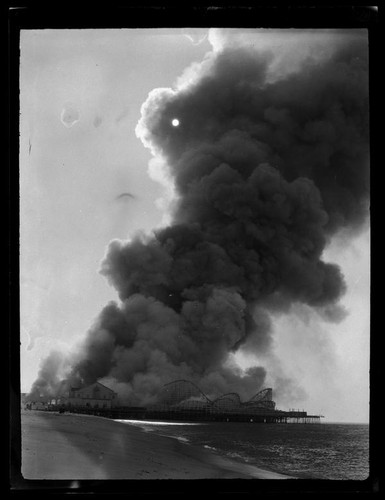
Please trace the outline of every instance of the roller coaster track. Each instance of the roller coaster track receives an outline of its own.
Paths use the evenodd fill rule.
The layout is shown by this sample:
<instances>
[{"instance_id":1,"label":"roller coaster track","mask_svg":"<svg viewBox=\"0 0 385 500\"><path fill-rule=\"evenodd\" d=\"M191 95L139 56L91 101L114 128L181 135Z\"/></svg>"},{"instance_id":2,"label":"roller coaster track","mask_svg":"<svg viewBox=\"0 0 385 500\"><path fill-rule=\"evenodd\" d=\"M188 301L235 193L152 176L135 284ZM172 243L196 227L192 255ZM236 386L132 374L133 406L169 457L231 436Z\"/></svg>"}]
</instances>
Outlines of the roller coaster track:
<instances>
[{"instance_id":1,"label":"roller coaster track","mask_svg":"<svg viewBox=\"0 0 385 500\"><path fill-rule=\"evenodd\" d=\"M271 388L267 388L265 389L264 389L255 394L253 397L248 400L248 402L258 402L271 401L272 399L272 390Z\"/></svg>"},{"instance_id":2,"label":"roller coaster track","mask_svg":"<svg viewBox=\"0 0 385 500\"><path fill-rule=\"evenodd\" d=\"M242 404L238 394L234 392L223 394L212 401L194 382L184 379L179 379L166 384L163 387L160 394L160 400L171 406L178 405L185 401L189 400L203 403L217 407L225 406L234 407L238 407L243 404L247 406L255 404L262 406L270 407L270 403L272 403L272 389L268 388L258 392L250 399L246 402Z\"/></svg>"},{"instance_id":3,"label":"roller coaster track","mask_svg":"<svg viewBox=\"0 0 385 500\"><path fill-rule=\"evenodd\" d=\"M199 397L209 404L212 404L212 402L201 390L196 384L190 381L181 379L169 383L164 385L161 392L161 397L165 396L169 399L171 399L171 404L176 404L184 400L194 397Z\"/></svg>"}]
</instances>

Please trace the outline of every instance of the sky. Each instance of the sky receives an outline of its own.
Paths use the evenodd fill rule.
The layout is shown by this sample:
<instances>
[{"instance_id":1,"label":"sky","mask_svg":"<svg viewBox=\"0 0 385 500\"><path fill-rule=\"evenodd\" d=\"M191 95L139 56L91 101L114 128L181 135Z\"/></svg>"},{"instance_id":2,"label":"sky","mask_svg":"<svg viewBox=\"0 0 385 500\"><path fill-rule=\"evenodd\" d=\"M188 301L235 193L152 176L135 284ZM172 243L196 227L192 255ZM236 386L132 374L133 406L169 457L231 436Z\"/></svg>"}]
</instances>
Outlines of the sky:
<instances>
[{"instance_id":1,"label":"sky","mask_svg":"<svg viewBox=\"0 0 385 500\"><path fill-rule=\"evenodd\" d=\"M21 392L29 392L41 365L52 349L69 353L82 339L109 300L117 300L117 291L99 271L110 240L129 240L139 231L149 232L170 222L168 204L170 189L149 148L145 147L136 132L144 103L153 89L174 87L187 82L207 53L220 50L229 40L274 50L277 76L293 69L310 52L324 58L343 35L339 32L314 32L250 30L124 30L25 30L21 32L20 87L20 282ZM254 353L241 352L235 355L235 361L244 368L261 363L267 368L266 384L273 386L279 377L291 379L293 404L282 394L276 394L277 406L283 409L293 407L324 415L327 421L367 422L369 417L370 234L368 224L355 235L336 233L325 249L323 258L340 266L345 277L346 291L340 302L348 314L337 323L332 323L317 316L305 305L275 315L272 321L272 349L259 360Z\"/></svg>"}]
</instances>

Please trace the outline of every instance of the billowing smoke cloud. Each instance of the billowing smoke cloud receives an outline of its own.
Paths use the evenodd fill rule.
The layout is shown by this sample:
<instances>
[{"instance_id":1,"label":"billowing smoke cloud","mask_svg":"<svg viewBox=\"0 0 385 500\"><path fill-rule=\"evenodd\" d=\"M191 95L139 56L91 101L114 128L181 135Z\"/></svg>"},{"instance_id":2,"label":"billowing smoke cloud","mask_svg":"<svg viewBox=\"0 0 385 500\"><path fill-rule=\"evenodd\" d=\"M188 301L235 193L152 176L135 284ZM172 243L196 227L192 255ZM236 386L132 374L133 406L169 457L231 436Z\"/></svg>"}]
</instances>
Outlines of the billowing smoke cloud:
<instances>
[{"instance_id":1,"label":"billowing smoke cloud","mask_svg":"<svg viewBox=\"0 0 385 500\"><path fill-rule=\"evenodd\" d=\"M208 54L202 64L193 66L177 89L157 89L151 92L143 107L136 134L163 164L162 175L173 184L175 196L171 206L171 224L148 235L138 234L128 242L112 241L100 270L118 292L120 302L107 304L88 333L81 350L73 361L68 383L88 384L98 380L107 381L133 402L147 403L153 401L162 384L182 378L194 381L208 394L236 391L243 397L250 397L262 387L266 373L262 366L244 372L232 365L230 353L245 347L257 353L268 352L271 341L270 315L279 310L289 310L292 304L305 303L331 319L341 316L338 301L346 289L339 267L322 260L322 254L331 237L340 230L358 231L368 218L369 181L368 176L368 102L366 41L357 35L327 47L320 58L311 50L289 70L278 65L275 53L243 44L222 47ZM34 386L43 388L41 377Z\"/></svg>"},{"instance_id":2,"label":"billowing smoke cloud","mask_svg":"<svg viewBox=\"0 0 385 500\"><path fill-rule=\"evenodd\" d=\"M65 392L68 386L68 383L66 379L66 374L70 371L71 367L69 364L70 361L66 355L59 351L53 350L42 362L37 378L33 385L32 389L29 395L30 399L42 397L54 397Z\"/></svg>"}]
</instances>

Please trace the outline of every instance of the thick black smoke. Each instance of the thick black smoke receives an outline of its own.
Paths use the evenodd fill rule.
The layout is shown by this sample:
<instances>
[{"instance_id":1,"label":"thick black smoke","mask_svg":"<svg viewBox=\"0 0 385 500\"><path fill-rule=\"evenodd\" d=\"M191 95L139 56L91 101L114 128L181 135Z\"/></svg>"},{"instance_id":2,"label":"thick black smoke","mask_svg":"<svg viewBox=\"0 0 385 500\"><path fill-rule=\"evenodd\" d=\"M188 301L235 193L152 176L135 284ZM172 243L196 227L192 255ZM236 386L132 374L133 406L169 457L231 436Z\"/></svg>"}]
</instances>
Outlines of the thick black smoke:
<instances>
[{"instance_id":1,"label":"thick black smoke","mask_svg":"<svg viewBox=\"0 0 385 500\"><path fill-rule=\"evenodd\" d=\"M264 383L265 371L261 366L242 373L229 362L229 354L245 344L256 352L266 352L270 344L269 313L300 302L338 316L338 300L346 289L339 266L322 261L322 254L331 236L341 229L358 231L368 217L369 182L367 54L365 42L358 39L338 46L329 57L304 59L294 72L275 78L271 69L274 56L245 47L230 48L208 55L190 83L176 90L158 89L152 92L143 107L138 132L145 145L164 161L167 176L173 181L176 195L172 210L172 223L149 236L138 235L128 242L112 241L102 265L102 273L117 290L121 302L107 305L89 332L68 379L71 383L88 383L107 378L135 401L150 402L164 383L181 378L193 380L208 394L236 390L243 397L252 396ZM172 126L173 119L179 120L179 126Z\"/></svg>"}]
</instances>

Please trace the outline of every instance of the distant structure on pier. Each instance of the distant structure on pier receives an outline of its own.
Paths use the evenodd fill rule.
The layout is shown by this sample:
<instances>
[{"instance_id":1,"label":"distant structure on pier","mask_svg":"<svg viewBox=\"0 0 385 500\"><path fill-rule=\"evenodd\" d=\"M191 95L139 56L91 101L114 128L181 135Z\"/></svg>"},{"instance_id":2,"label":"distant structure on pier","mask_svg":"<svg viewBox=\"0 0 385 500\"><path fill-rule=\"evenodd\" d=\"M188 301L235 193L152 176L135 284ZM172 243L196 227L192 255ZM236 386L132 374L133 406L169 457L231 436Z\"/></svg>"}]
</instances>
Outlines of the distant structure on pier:
<instances>
[{"instance_id":1,"label":"distant structure on pier","mask_svg":"<svg viewBox=\"0 0 385 500\"><path fill-rule=\"evenodd\" d=\"M272 399L272 388L267 388L259 392L246 402L241 402L240 397L237 393L233 392L224 394L214 399L211 399L203 393L197 385L190 381L184 380L177 380L165 385L164 385L158 397L159 403L151 408L166 409L200 411L223 412L242 411L251 412L257 409L266 410L275 410L275 403Z\"/></svg>"},{"instance_id":2,"label":"distant structure on pier","mask_svg":"<svg viewBox=\"0 0 385 500\"><path fill-rule=\"evenodd\" d=\"M320 416L309 415L304 411L282 411L276 409L276 404L273 400L273 393L272 388L267 388L260 391L247 401L242 402L239 395L234 392L224 394L214 399L210 399L197 385L190 381L184 380L177 380L163 386L158 398L158 403L146 408L146 418L181 420L215 421L219 420L228 421L246 421L272 423L285 422L307 422L320 421Z\"/></svg>"},{"instance_id":3,"label":"distant structure on pier","mask_svg":"<svg viewBox=\"0 0 385 500\"><path fill-rule=\"evenodd\" d=\"M71 387L67 393L55 398L39 397L25 402L26 398L22 399L22 404L26 404L28 409L36 409L40 410L49 409L53 409L60 407L70 410L84 409L88 410L110 409L117 405L117 393L99 382L96 382L86 387L78 388Z\"/></svg>"},{"instance_id":4,"label":"distant structure on pier","mask_svg":"<svg viewBox=\"0 0 385 500\"><path fill-rule=\"evenodd\" d=\"M68 406L81 407L83 406L91 408L111 408L116 404L117 394L113 390L98 382L84 388L71 388L66 403Z\"/></svg>"}]
</instances>

